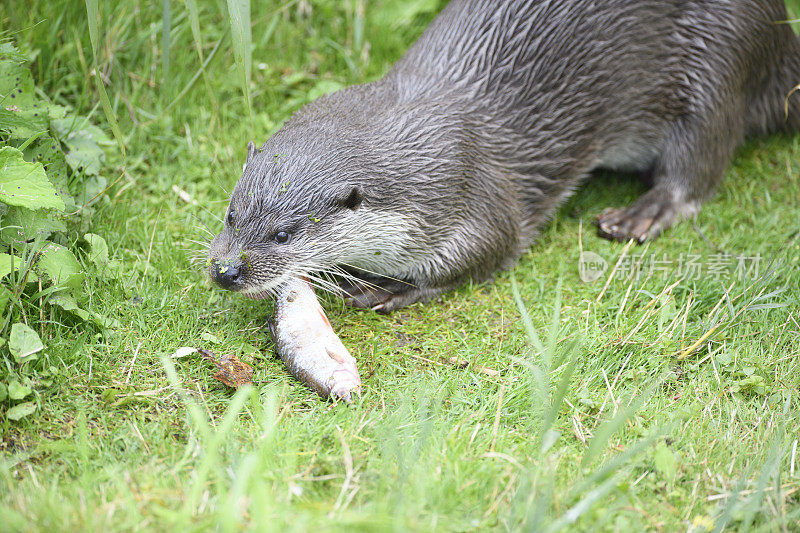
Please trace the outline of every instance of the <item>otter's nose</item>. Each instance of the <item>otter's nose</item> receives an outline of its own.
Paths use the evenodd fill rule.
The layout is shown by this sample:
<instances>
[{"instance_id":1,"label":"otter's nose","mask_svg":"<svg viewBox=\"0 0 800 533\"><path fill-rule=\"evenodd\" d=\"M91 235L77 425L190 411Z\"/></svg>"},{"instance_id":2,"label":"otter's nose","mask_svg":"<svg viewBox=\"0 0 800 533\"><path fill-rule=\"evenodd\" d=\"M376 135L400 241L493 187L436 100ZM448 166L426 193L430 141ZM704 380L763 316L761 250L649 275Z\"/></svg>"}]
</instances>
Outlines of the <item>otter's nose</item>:
<instances>
[{"instance_id":1,"label":"otter's nose","mask_svg":"<svg viewBox=\"0 0 800 533\"><path fill-rule=\"evenodd\" d=\"M227 261L221 261L213 260L211 271L213 280L220 286L225 289L230 289L239 282L244 271L244 264L241 260Z\"/></svg>"}]
</instances>

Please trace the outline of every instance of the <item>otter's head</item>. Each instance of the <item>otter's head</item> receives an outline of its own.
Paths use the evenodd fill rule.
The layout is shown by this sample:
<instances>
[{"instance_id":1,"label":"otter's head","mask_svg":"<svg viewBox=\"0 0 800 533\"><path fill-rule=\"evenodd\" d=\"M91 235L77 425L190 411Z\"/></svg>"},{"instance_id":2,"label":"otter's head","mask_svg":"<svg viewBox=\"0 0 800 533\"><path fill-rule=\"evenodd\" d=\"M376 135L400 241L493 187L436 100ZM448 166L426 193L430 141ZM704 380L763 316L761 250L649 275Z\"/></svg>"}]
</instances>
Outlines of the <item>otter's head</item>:
<instances>
[{"instance_id":1,"label":"otter's head","mask_svg":"<svg viewBox=\"0 0 800 533\"><path fill-rule=\"evenodd\" d=\"M396 221L377 213L371 203L368 176L374 176L363 144L353 141L351 136L334 136L328 131L306 126L302 127L283 127L258 150L251 142L242 176L234 188L225 217L223 230L213 240L209 248L208 272L212 280L222 287L253 298L264 298L289 277L305 276L315 272L331 272L337 265L362 262L365 255L381 254L371 236L390 237L403 231L403 224L383 227ZM397 243L404 239L397 234Z\"/></svg>"},{"instance_id":2,"label":"otter's head","mask_svg":"<svg viewBox=\"0 0 800 533\"><path fill-rule=\"evenodd\" d=\"M214 238L209 248L208 273L219 286L255 298L266 297L287 278L303 276L314 278L316 273L339 274L358 272L404 280L441 268L431 250L452 237L452 229L464 211L465 167L458 155L462 150L449 118L452 114L413 104L392 106L393 94L376 84L352 86L305 105L258 150L250 142L244 171L232 194L222 232Z\"/></svg>"}]
</instances>

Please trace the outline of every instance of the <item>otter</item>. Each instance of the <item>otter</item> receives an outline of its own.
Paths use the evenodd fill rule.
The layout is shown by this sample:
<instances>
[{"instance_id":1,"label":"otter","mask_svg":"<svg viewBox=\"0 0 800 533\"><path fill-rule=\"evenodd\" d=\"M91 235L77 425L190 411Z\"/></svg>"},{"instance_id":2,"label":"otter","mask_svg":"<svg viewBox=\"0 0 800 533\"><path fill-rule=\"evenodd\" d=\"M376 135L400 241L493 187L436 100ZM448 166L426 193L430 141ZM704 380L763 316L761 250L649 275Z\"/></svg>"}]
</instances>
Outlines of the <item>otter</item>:
<instances>
[{"instance_id":1,"label":"otter","mask_svg":"<svg viewBox=\"0 0 800 533\"><path fill-rule=\"evenodd\" d=\"M534 240L540 228L594 169L602 168L648 174L653 186L629 207L608 209L596 219L601 235L617 240L650 240L681 218L694 216L721 180L735 148L749 136L800 131L800 107L793 89L800 80L800 43L786 23L787 13L782 0L607 0L599 3L579 0L452 0L383 79L326 95L300 109L258 149L250 142L243 172L232 194L222 231L209 246L209 275L220 286L254 298L264 298L289 277L305 276L330 291L339 288L351 305L387 312L415 302L425 301L470 279L481 281L512 265Z\"/></svg>"}]
</instances>

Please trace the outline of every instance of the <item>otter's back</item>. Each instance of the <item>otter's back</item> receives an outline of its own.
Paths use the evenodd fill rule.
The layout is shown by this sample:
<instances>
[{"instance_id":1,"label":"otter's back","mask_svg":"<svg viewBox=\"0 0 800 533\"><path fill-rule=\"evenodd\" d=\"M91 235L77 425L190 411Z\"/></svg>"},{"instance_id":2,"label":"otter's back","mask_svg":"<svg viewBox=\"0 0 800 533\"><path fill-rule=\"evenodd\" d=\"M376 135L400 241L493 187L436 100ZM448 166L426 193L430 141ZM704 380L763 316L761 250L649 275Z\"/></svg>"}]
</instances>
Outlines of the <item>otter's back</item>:
<instances>
[{"instance_id":1,"label":"otter's back","mask_svg":"<svg viewBox=\"0 0 800 533\"><path fill-rule=\"evenodd\" d=\"M668 105L680 112L684 80L674 75L680 58L675 53L676 20L683 2L654 2L634 0L615 0L604 2L508 0L453 0L387 76L396 87L401 100L436 97L444 93L463 95L488 108L514 108L518 120L526 120L525 109L541 118L566 107L571 108L576 100L594 111L612 112L634 96L639 106L651 104Z\"/></svg>"},{"instance_id":2,"label":"otter's back","mask_svg":"<svg viewBox=\"0 0 800 533\"><path fill-rule=\"evenodd\" d=\"M534 121L563 121L567 115L574 121L590 117L604 117L602 123L583 122L588 127L598 127L629 117L671 119L685 112L702 83L724 83L753 94L761 90L761 86L745 86L751 80L769 76L771 58L778 58L789 40L795 42L788 27L777 27L774 22L786 17L783 0L723 0L712 2L701 0L609 0L597 3L575 0L453 0L386 77L401 101L459 96L490 113L511 120L508 127L526 133Z\"/></svg>"}]
</instances>

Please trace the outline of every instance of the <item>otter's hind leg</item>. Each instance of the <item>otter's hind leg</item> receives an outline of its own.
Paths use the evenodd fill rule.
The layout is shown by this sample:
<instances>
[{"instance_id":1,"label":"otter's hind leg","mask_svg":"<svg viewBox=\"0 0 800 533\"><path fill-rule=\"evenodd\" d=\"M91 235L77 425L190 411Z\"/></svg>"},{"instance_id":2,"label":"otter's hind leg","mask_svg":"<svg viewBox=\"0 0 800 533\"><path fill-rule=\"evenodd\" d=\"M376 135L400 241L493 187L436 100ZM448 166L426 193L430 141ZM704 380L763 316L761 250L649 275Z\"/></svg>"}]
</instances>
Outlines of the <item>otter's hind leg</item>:
<instances>
[{"instance_id":1,"label":"otter's hind leg","mask_svg":"<svg viewBox=\"0 0 800 533\"><path fill-rule=\"evenodd\" d=\"M652 177L654 186L627 208L608 208L596 219L600 234L607 238L623 241L633 239L640 243L653 238L682 218L691 217L699 211L702 202L712 194L724 174L735 148L743 140L744 130L741 108L731 100L707 110L702 115L686 116L675 122L666 136L664 144L656 161Z\"/></svg>"}]
</instances>

